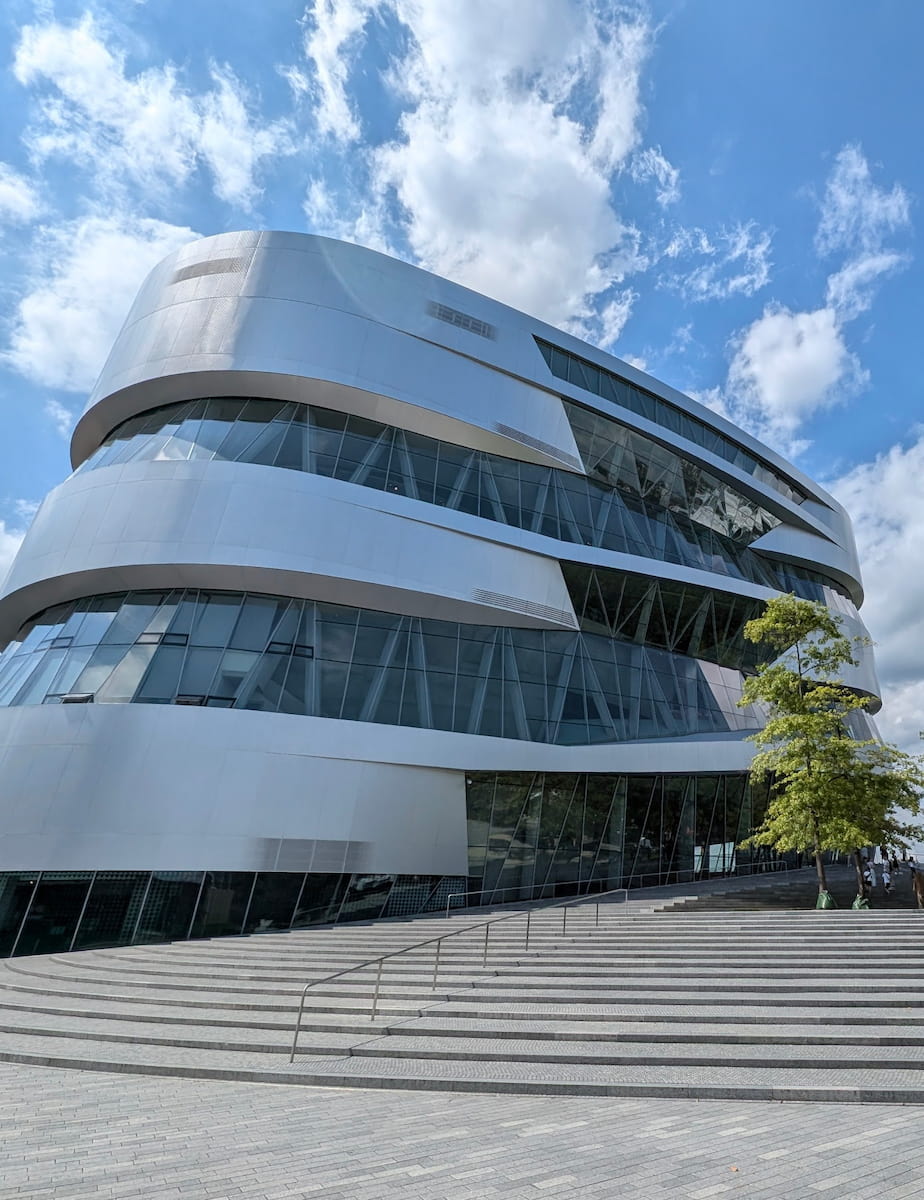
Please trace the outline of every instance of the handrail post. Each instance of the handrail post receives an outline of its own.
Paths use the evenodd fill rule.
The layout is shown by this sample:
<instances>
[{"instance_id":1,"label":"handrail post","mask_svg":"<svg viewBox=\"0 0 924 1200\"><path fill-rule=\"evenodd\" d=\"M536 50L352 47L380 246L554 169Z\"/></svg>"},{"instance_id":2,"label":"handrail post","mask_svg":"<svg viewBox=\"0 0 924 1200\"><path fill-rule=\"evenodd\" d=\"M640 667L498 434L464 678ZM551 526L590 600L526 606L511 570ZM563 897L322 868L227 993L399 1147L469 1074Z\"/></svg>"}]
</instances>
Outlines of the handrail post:
<instances>
[{"instance_id":1,"label":"handrail post","mask_svg":"<svg viewBox=\"0 0 924 1200\"><path fill-rule=\"evenodd\" d=\"M529 945L530 928L531 914L531 910L528 909L526 913L526 925L525 944L524 949L528 951Z\"/></svg>"},{"instance_id":2,"label":"handrail post","mask_svg":"<svg viewBox=\"0 0 924 1200\"><path fill-rule=\"evenodd\" d=\"M435 990L437 986L437 982L439 962L440 957L441 939L438 939L436 943L434 962L432 990Z\"/></svg>"},{"instance_id":3,"label":"handrail post","mask_svg":"<svg viewBox=\"0 0 924 1200\"><path fill-rule=\"evenodd\" d=\"M488 922L485 926L485 935L483 957L482 967L484 968L487 964L488 950L489 937L491 925Z\"/></svg>"},{"instance_id":4,"label":"handrail post","mask_svg":"<svg viewBox=\"0 0 924 1200\"><path fill-rule=\"evenodd\" d=\"M297 1041L300 1031L300 1027L303 1014L307 990L310 985L306 985L302 992L298 1016L294 1033L290 1057L290 1064L294 1063Z\"/></svg>"},{"instance_id":5,"label":"handrail post","mask_svg":"<svg viewBox=\"0 0 924 1200\"><path fill-rule=\"evenodd\" d=\"M370 1020L374 1020L376 1016L384 958L378 959L378 965L375 986L373 996L372 1008Z\"/></svg>"},{"instance_id":6,"label":"handrail post","mask_svg":"<svg viewBox=\"0 0 924 1200\"><path fill-rule=\"evenodd\" d=\"M596 903L595 927L599 927L600 907L599 899Z\"/></svg>"},{"instance_id":7,"label":"handrail post","mask_svg":"<svg viewBox=\"0 0 924 1200\"><path fill-rule=\"evenodd\" d=\"M562 922L562 934L564 935L566 931L566 925L567 905L563 905L562 908L563 921Z\"/></svg>"}]
</instances>

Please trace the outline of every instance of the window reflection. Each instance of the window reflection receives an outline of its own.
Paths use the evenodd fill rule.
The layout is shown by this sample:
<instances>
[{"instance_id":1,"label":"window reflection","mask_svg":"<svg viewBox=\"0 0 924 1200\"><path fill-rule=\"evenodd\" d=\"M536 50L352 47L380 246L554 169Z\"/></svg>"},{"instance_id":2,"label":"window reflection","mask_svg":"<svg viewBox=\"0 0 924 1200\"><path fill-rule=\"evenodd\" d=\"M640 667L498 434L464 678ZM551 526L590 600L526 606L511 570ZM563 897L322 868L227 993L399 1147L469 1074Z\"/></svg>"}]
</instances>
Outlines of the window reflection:
<instances>
[{"instance_id":1,"label":"window reflection","mask_svg":"<svg viewBox=\"0 0 924 1200\"><path fill-rule=\"evenodd\" d=\"M565 407L589 474L585 476L460 447L363 418L307 406L262 399L211 398L168 405L130 419L117 427L79 470L84 471L131 461L198 458L246 462L310 472L410 497L562 540L668 561L750 581L826 603L840 592L841 611L853 610L840 585L812 571L764 558L748 546L779 523L774 515L692 461L618 422L566 400Z\"/></svg>"},{"instance_id":2,"label":"window reflection","mask_svg":"<svg viewBox=\"0 0 924 1200\"><path fill-rule=\"evenodd\" d=\"M703 421L611 372L536 337L537 344L553 375L631 411L682 436L771 486L794 503L801 504L806 498L796 485L734 441Z\"/></svg>"},{"instance_id":3,"label":"window reflection","mask_svg":"<svg viewBox=\"0 0 924 1200\"><path fill-rule=\"evenodd\" d=\"M740 636L743 626L755 613L753 600L568 562L562 566L582 625L581 632L528 630L445 622L270 596L198 591L135 592L83 599L51 609L30 621L0 657L0 704L10 706L50 703L167 703L302 714L573 745L757 728L756 714L737 708L742 669L755 665L755 649ZM112 619L95 627L105 640L99 645L64 644L59 631L105 608Z\"/></svg>"}]
</instances>

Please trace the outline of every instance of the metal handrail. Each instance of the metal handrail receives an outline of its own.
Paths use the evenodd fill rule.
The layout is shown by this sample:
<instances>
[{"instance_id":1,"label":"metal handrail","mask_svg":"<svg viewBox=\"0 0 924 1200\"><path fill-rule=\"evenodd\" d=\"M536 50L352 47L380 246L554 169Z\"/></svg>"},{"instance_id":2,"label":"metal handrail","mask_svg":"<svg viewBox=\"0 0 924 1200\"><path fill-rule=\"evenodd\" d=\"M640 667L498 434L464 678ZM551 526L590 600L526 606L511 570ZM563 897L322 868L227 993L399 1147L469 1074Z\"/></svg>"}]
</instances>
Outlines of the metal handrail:
<instances>
[{"instance_id":1,"label":"metal handrail","mask_svg":"<svg viewBox=\"0 0 924 1200\"><path fill-rule=\"evenodd\" d=\"M289 1062L294 1063L307 993L313 987L330 982L340 977L372 967L377 967L370 1019L374 1021L377 1011L383 965L386 960L435 944L432 990L436 990L441 944L444 940L484 928L485 934L482 961L482 969L487 965L490 929L495 924L525 916L526 922L524 949L528 951L531 919L535 909L528 909L524 912L509 913L425 940L309 982L303 988L294 1032ZM544 912L561 906L563 912L562 933L566 933L567 923L567 908L578 903L594 903L586 896L571 897L542 906L538 911ZM628 905L629 891L625 886L596 894L595 903L595 927L599 925L600 900L604 897L624 893Z\"/></svg>"},{"instance_id":2,"label":"metal handrail","mask_svg":"<svg viewBox=\"0 0 924 1200\"><path fill-rule=\"evenodd\" d=\"M499 893L515 890L519 891L533 889L543 889L556 886L553 882L544 884L535 884L513 885L503 888L496 888L484 889L474 892L466 890L462 892L450 893L447 898L446 915L447 919L451 914L451 903L455 898L488 895L495 896ZM558 899L567 899L588 898L599 893L590 893L577 891L568 897L558 897ZM524 904L544 899L543 897L525 897ZM463 909L470 905L457 906Z\"/></svg>"},{"instance_id":3,"label":"metal handrail","mask_svg":"<svg viewBox=\"0 0 924 1200\"><path fill-rule=\"evenodd\" d=\"M383 964L387 960L434 944L434 963L431 990L435 990L437 985L441 945L445 939L485 928L482 968L487 966L490 931L492 925L525 916L526 923L524 951L528 951L531 921L534 911L543 912L562 907L562 934L566 933L568 907L593 903L595 907L595 927L599 926L600 899L625 893L625 910L627 913L630 891L650 890L644 886L638 888L620 887L592 895L579 895L553 901L540 907L509 913L425 940L307 983L302 991L289 1062L294 1062L307 994L311 988L371 967L377 967L370 1017L374 1021L377 1012ZM787 872L789 868L783 859L757 864L744 864L742 869L757 866L780 866ZM684 885L659 883L649 886L653 888ZM464 896L470 893L457 893Z\"/></svg>"}]
</instances>

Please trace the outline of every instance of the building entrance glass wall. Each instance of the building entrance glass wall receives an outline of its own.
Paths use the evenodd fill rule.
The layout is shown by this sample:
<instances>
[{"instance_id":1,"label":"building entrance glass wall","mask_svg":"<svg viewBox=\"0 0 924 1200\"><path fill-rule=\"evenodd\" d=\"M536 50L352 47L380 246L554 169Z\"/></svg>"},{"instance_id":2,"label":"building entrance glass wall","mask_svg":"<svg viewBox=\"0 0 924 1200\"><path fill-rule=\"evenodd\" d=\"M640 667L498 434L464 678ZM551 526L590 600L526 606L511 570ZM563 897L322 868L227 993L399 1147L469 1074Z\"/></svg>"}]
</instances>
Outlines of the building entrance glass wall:
<instances>
[{"instance_id":1,"label":"building entrance glass wall","mask_svg":"<svg viewBox=\"0 0 924 1200\"><path fill-rule=\"evenodd\" d=\"M750 855L734 849L760 816L764 800L754 795L745 775L622 775L479 772L466 776L470 876L212 871L103 871L13 872L0 874L0 957L275 931L444 910L471 903L499 903L687 881L727 874L751 861Z\"/></svg>"}]
</instances>

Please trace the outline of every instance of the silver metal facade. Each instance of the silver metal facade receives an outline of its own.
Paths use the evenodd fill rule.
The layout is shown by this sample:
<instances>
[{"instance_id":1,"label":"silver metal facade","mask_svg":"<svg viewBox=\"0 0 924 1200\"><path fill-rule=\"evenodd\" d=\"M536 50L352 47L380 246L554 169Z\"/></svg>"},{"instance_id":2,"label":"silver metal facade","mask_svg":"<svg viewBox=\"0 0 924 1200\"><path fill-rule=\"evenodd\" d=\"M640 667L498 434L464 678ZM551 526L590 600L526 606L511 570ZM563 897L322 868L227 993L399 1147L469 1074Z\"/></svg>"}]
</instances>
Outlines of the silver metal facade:
<instances>
[{"instance_id":1,"label":"silver metal facade","mask_svg":"<svg viewBox=\"0 0 924 1200\"><path fill-rule=\"evenodd\" d=\"M756 559L818 580L852 632L862 633L860 573L848 518L838 503L791 465L717 415L616 359L505 306L378 253L329 239L285 233L238 233L190 244L158 265L144 284L72 438L72 464L79 469L125 422L168 405L210 397L266 398L352 418L418 438L555 473L558 481L592 474L567 415L566 401L597 413L702 470L766 516L772 527L745 547ZM0 709L0 871L266 871L286 846L290 870L323 869L456 876L468 874L465 771L655 773L742 772L749 762L748 727L574 744L369 720L169 703L42 703L39 693ZM83 598L172 589L277 596L455 625L575 637L582 624L562 561L724 595L764 600L774 589L705 565L588 544L396 490L255 461L222 461L204 454L148 456L78 471L46 496L0 595L0 646L15 646L23 627L46 610ZM608 371L725 439L712 447L552 373L536 339ZM875 697L878 691L871 653L866 650L850 681ZM719 664L702 668L705 685L728 690L733 672ZM731 460L731 444L762 464L756 473ZM339 847L340 867L318 847Z\"/></svg>"}]
</instances>

